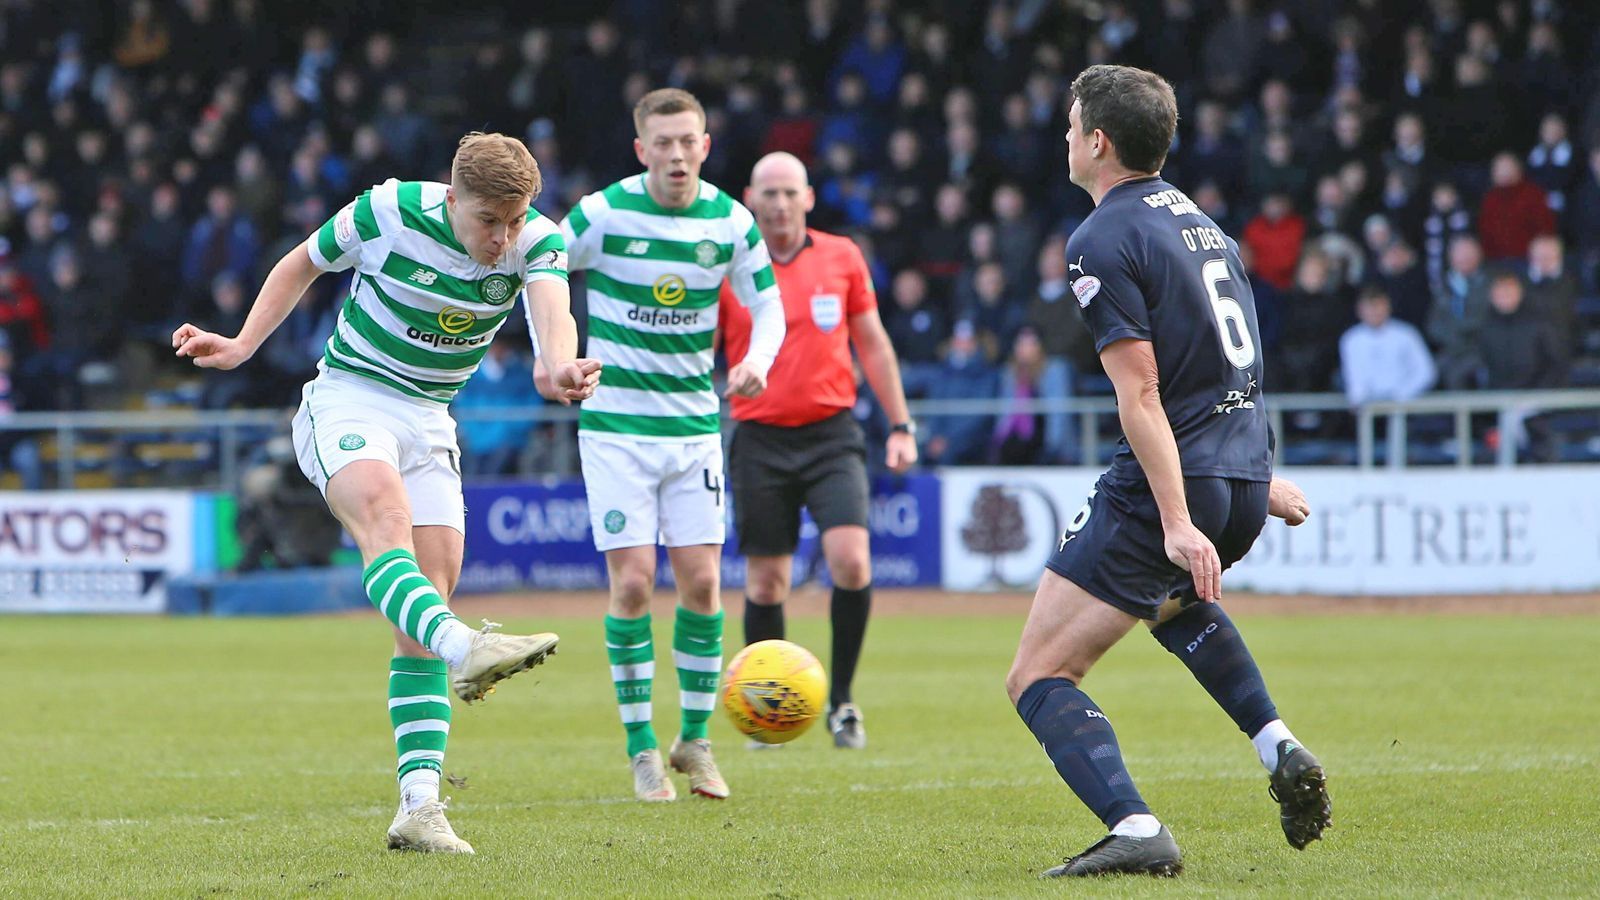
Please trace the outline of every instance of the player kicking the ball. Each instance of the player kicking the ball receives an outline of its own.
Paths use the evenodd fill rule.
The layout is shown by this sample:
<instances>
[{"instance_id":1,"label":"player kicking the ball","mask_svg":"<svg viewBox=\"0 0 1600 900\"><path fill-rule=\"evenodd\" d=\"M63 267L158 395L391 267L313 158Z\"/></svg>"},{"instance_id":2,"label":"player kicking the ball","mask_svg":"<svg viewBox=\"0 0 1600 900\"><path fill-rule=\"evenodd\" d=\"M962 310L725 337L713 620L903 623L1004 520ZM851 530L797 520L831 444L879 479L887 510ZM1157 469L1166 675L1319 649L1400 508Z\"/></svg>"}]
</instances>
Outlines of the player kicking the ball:
<instances>
[{"instance_id":1,"label":"player kicking the ball","mask_svg":"<svg viewBox=\"0 0 1600 900\"><path fill-rule=\"evenodd\" d=\"M668 756L672 767L687 774L694 793L719 799L729 795L706 736L721 671L723 620L719 591L725 516L719 401L712 384L719 287L725 278L753 318L750 350L728 373L728 394L751 398L764 391L767 373L784 338L784 314L766 246L748 209L698 175L711 146L702 106L691 94L674 88L646 93L633 110L636 154L645 171L583 198L562 224L573 268L587 270L590 347L607 360L606 381L583 407L579 423L580 453L596 547L605 553L611 589L605 639L638 799L672 801L677 793L666 773L650 718L655 659L649 604L654 589L657 539L666 546L679 594L671 645L680 690L681 726Z\"/></svg>"},{"instance_id":2,"label":"player kicking the ball","mask_svg":"<svg viewBox=\"0 0 1600 900\"><path fill-rule=\"evenodd\" d=\"M1288 843L1301 850L1331 823L1331 808L1322 767L1283 724L1237 628L1220 605L1222 572L1248 552L1270 512L1296 525L1309 511L1296 487L1272 478L1273 441L1262 400L1262 369L1253 296L1233 240L1159 174L1177 122L1172 86L1152 72L1098 64L1075 79L1067 140L1070 179L1089 193L1097 207L1067 242L1072 288L1116 393L1125 441L1083 508L1063 532L1038 588L1006 686L1011 700L1068 785L1104 822L1111 833L1045 875L1077 876L1124 872L1175 875L1182 868L1179 847L1134 788L1108 718L1079 686L1094 663L1142 618L1160 643L1178 657L1251 740L1267 772Z\"/></svg>"},{"instance_id":3,"label":"player kicking the ball","mask_svg":"<svg viewBox=\"0 0 1600 900\"><path fill-rule=\"evenodd\" d=\"M396 745L401 805L387 833L390 848L472 854L472 847L454 834L439 800L439 785L451 714L449 691L467 703L484 698L499 680L539 664L557 649L557 635L512 636L468 627L446 607L460 575L464 544L464 508L455 427L446 406L477 368L492 338L525 290L525 314L538 337L561 399L569 403L593 395L601 364L576 358L576 328L570 309L563 238L557 227L529 206L542 187L537 165L523 143L503 135L472 133L460 140L449 183L387 181L364 193L274 266L237 337L229 338L184 323L172 336L178 354L203 368L232 369L244 363L277 328L319 274L355 268L351 289L293 422L293 438L301 467L361 550L367 596L396 628L396 650L389 666L389 707Z\"/></svg>"}]
</instances>

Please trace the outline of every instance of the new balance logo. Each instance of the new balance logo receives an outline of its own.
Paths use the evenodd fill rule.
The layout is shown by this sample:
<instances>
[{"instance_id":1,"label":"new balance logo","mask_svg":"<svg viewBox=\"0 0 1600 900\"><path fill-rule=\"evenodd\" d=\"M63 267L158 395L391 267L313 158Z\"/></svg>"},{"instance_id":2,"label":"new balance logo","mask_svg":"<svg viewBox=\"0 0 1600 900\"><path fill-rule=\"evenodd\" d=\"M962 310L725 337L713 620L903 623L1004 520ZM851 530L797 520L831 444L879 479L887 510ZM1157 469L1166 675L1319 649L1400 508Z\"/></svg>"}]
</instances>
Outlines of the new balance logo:
<instances>
[{"instance_id":1,"label":"new balance logo","mask_svg":"<svg viewBox=\"0 0 1600 900\"><path fill-rule=\"evenodd\" d=\"M649 252L650 242L646 240L631 240L625 247L623 251L625 255L644 255Z\"/></svg>"},{"instance_id":2,"label":"new balance logo","mask_svg":"<svg viewBox=\"0 0 1600 900\"><path fill-rule=\"evenodd\" d=\"M419 267L407 279L411 281L423 286L430 286L434 284L438 278L438 274L425 268Z\"/></svg>"}]
</instances>

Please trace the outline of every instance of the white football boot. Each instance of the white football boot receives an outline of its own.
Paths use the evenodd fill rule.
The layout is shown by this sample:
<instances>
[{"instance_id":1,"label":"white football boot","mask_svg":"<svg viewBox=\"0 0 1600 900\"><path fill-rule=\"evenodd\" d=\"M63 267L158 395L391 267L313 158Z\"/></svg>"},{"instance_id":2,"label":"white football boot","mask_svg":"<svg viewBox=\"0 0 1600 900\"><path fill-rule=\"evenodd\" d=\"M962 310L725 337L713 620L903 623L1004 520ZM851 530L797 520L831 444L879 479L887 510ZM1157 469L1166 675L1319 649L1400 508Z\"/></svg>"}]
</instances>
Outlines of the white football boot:
<instances>
[{"instance_id":1,"label":"white football boot","mask_svg":"<svg viewBox=\"0 0 1600 900\"><path fill-rule=\"evenodd\" d=\"M469 650L460 668L451 674L452 688L459 698L468 703L480 700L494 691L495 683L540 664L549 656L555 654L559 638L551 632L524 636L503 634L495 631L499 624L486 621L484 628L473 636Z\"/></svg>"},{"instance_id":2,"label":"white football boot","mask_svg":"<svg viewBox=\"0 0 1600 900\"><path fill-rule=\"evenodd\" d=\"M855 703L845 703L830 712L828 716L828 727L833 736L836 747L842 749L864 749L867 741L863 715Z\"/></svg>"},{"instance_id":3,"label":"white football boot","mask_svg":"<svg viewBox=\"0 0 1600 900\"><path fill-rule=\"evenodd\" d=\"M651 748L642 751L632 757L630 765L633 773L636 798L646 802L668 802L677 800L676 790L665 769L658 749Z\"/></svg>"},{"instance_id":4,"label":"white football boot","mask_svg":"<svg viewBox=\"0 0 1600 900\"><path fill-rule=\"evenodd\" d=\"M427 801L408 813L402 809L398 811L387 833L389 849L425 852L471 854L475 852L470 844L456 835L445 815L446 803L436 800Z\"/></svg>"},{"instance_id":5,"label":"white football boot","mask_svg":"<svg viewBox=\"0 0 1600 900\"><path fill-rule=\"evenodd\" d=\"M712 757L710 739L700 738L685 742L680 738L674 740L669 756L673 769L688 775L692 792L713 799L726 799L729 795L729 789Z\"/></svg>"}]
</instances>

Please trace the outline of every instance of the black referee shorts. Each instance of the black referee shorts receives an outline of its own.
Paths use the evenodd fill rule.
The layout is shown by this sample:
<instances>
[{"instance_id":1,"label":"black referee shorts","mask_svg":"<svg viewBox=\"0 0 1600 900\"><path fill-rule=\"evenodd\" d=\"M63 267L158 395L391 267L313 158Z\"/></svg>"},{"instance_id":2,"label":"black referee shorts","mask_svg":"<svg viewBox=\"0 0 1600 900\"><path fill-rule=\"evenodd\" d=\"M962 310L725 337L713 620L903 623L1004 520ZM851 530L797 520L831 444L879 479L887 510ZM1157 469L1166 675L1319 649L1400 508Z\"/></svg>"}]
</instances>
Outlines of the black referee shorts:
<instances>
[{"instance_id":1,"label":"black referee shorts","mask_svg":"<svg viewBox=\"0 0 1600 900\"><path fill-rule=\"evenodd\" d=\"M799 427L782 427L747 421L737 423L729 449L729 469L736 530L741 552L747 555L778 556L793 554L798 544L801 507L807 508L822 531L842 525L868 526L869 500L864 434L847 409L826 419Z\"/></svg>"}]
</instances>

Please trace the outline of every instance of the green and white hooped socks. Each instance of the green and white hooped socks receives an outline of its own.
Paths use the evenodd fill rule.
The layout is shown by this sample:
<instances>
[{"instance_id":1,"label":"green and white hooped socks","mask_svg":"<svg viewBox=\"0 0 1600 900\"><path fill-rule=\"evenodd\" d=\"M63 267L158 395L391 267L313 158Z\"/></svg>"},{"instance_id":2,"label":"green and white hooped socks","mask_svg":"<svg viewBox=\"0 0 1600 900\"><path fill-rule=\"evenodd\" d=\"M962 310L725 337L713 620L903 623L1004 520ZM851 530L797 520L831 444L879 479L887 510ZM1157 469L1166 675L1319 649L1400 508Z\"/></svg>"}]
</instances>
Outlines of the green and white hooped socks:
<instances>
[{"instance_id":1,"label":"green and white hooped socks","mask_svg":"<svg viewBox=\"0 0 1600 900\"><path fill-rule=\"evenodd\" d=\"M724 615L721 610L709 615L698 613L679 606L676 611L673 652L680 688L681 734L683 740L688 741L706 737L708 720L716 706L722 659L722 642Z\"/></svg>"},{"instance_id":2,"label":"green and white hooped socks","mask_svg":"<svg viewBox=\"0 0 1600 900\"><path fill-rule=\"evenodd\" d=\"M431 583L421 572L415 556L405 549L394 549L378 557L363 572L363 585L370 600L391 623L454 668L459 668L470 647L475 631L456 617Z\"/></svg>"},{"instance_id":3,"label":"green and white hooped socks","mask_svg":"<svg viewBox=\"0 0 1600 900\"><path fill-rule=\"evenodd\" d=\"M652 690L655 666L650 614L637 619L625 619L607 615L604 620L605 642L621 720L627 734L627 753L630 758L645 750L659 747L652 723Z\"/></svg>"},{"instance_id":4,"label":"green and white hooped socks","mask_svg":"<svg viewBox=\"0 0 1600 900\"><path fill-rule=\"evenodd\" d=\"M408 657L394 657L391 661L389 676L389 712L394 731L397 756L397 776L403 809L408 813L427 801L438 800L442 770L451 717L446 664L442 660Z\"/></svg>"}]
</instances>

